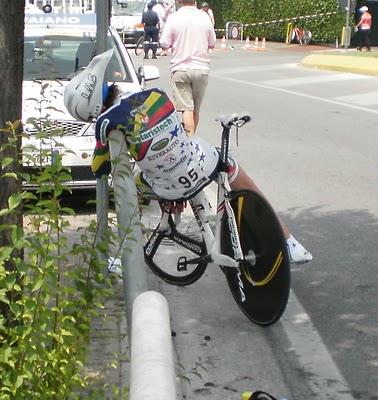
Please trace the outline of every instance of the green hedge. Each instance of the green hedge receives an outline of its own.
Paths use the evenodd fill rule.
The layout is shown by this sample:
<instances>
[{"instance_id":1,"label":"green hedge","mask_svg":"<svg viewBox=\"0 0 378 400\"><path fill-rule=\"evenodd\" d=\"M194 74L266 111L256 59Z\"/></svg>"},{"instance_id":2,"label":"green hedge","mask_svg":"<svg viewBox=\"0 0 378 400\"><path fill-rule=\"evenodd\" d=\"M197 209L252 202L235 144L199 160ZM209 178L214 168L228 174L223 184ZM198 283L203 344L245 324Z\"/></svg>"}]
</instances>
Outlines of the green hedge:
<instances>
[{"instance_id":1,"label":"green hedge","mask_svg":"<svg viewBox=\"0 0 378 400\"><path fill-rule=\"evenodd\" d=\"M332 13L331 15L323 15L313 18L298 19L298 25L304 27L312 32L313 36L313 42L318 43L334 43L337 37L340 39L342 27L345 23L345 12L339 6L339 0L227 0L210 0L208 1L214 12L216 21L216 28L220 29L224 28L227 21L241 22L247 24L244 36L258 37L264 37L268 40L280 41L284 41L286 37L288 21L271 23L258 26L254 26L253 23L271 21L281 19L295 19L303 16L319 14Z\"/></svg>"}]
</instances>

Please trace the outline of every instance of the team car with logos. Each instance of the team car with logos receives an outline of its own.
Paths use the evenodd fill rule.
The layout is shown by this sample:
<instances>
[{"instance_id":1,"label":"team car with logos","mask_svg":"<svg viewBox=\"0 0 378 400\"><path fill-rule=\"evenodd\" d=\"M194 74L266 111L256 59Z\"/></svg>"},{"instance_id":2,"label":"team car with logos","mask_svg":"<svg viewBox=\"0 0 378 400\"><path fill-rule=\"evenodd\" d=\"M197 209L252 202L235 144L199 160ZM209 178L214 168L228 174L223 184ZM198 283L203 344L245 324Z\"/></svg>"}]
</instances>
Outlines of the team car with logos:
<instances>
[{"instance_id":1,"label":"team car with logos","mask_svg":"<svg viewBox=\"0 0 378 400\"><path fill-rule=\"evenodd\" d=\"M71 189L93 189L97 185L91 169L91 163L95 142L93 124L73 120L65 108L63 101L64 90L67 83L77 72L86 66L95 55L96 47L96 14L25 14L24 56L23 113L24 136L22 145L23 149L23 166L26 171L38 165L48 165L58 154L62 155L62 164L71 170L72 180L65 183ZM107 49L114 48L114 53L105 74L109 82L114 82L124 91L141 91L143 80L159 79L159 70L154 66L145 66L137 72L121 39L115 29L110 26L107 37Z\"/></svg>"}]
</instances>

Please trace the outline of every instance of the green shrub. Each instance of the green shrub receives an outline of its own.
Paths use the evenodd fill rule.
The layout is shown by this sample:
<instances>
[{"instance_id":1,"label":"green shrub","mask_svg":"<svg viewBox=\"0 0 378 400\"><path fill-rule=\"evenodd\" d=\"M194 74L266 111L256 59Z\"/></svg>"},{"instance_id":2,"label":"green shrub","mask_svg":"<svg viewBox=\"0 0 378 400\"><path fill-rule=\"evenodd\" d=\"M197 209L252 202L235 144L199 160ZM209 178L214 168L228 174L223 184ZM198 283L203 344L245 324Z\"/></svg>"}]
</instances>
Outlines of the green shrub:
<instances>
[{"instance_id":1,"label":"green shrub","mask_svg":"<svg viewBox=\"0 0 378 400\"><path fill-rule=\"evenodd\" d=\"M215 15L217 28L224 28L227 21L241 22L246 25L245 29L244 36L259 37L264 37L268 40L279 41L285 41L288 23L292 20L297 19L299 25L311 31L313 35L313 42L320 43L334 43L336 38L341 36L342 28L345 22L345 12L340 9L338 0L303 0L298 2L297 0L238 0L234 1L228 0L214 0L208 2L212 5ZM279 20L281 19L285 20L281 22L266 23L266 22ZM319 16L304 18L301 17L317 15ZM262 22L262 25L254 25Z\"/></svg>"},{"instance_id":2,"label":"green shrub","mask_svg":"<svg viewBox=\"0 0 378 400\"><path fill-rule=\"evenodd\" d=\"M35 172L26 174L0 174L0 185L5 178L20 179L38 185L35 192L24 191L12 194L8 200L8 207L0 211L0 217L13 212L21 205L24 211L24 226L0 224L0 230L7 230L11 235L11 244L0 247L0 310L6 309L7 313L0 314L0 399L76 399L91 384L83 372L89 340L90 322L108 296L113 294L104 263L100 263L96 246L97 227L95 221L79 231L80 241L72 243L69 239L68 230L72 228L67 217L74 215L74 211L61 205L61 195L67 190L63 182L71 178L69 170L62 166L62 155L57 156L49 166L39 167L35 157L29 154L29 160L34 162ZM10 138L10 144L15 143L15 130L11 124L7 132ZM2 157L2 168L18 161ZM104 245L114 239L109 230Z\"/></svg>"}]
</instances>

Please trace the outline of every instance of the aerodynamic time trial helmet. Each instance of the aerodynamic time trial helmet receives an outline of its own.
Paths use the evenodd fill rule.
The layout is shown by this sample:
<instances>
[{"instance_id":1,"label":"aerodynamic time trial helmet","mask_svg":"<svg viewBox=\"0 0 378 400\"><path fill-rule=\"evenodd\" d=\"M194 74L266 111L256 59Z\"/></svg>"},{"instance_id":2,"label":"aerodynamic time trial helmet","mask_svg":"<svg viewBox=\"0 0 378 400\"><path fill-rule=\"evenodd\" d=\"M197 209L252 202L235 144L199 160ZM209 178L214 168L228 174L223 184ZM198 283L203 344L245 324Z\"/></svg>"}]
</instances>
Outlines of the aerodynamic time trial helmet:
<instances>
[{"instance_id":1,"label":"aerodynamic time trial helmet","mask_svg":"<svg viewBox=\"0 0 378 400\"><path fill-rule=\"evenodd\" d=\"M64 94L64 102L65 106L71 115L76 119L86 122L90 121L100 115L108 90L108 85L104 81L105 71L114 51L115 50L112 49L100 54L93 58L86 68L73 78L66 87Z\"/></svg>"}]
</instances>

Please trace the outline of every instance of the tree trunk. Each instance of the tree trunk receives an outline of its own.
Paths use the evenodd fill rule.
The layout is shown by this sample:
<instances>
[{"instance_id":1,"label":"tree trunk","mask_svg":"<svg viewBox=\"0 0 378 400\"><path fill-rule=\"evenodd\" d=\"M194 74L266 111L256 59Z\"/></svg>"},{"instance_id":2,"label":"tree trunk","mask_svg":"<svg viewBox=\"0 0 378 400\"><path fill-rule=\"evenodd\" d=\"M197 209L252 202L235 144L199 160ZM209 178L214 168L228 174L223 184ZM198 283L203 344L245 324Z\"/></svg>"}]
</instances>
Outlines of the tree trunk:
<instances>
[{"instance_id":1,"label":"tree trunk","mask_svg":"<svg viewBox=\"0 0 378 400\"><path fill-rule=\"evenodd\" d=\"M0 129L6 128L8 124L21 120L22 110L23 53L24 33L24 14L25 0L0 0L0 64L1 68L0 89ZM8 138L12 136L10 132L0 130L0 210L8 207L8 199L13 193L21 191L21 182L15 179L2 177L5 172L19 172L19 159L21 143L21 126L19 125L17 129L17 141L15 146L5 147L3 146L8 143ZM11 229L6 229L9 227L22 224L22 210L20 206L15 213L0 217L0 248L11 244ZM16 161L8 166L3 166L2 162L6 156L12 158ZM4 303L0 303L0 313L8 317L8 310ZM6 268L13 269L14 265L7 263Z\"/></svg>"}]
</instances>

